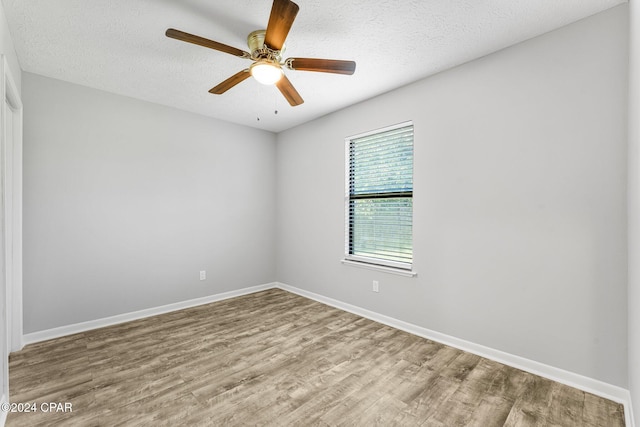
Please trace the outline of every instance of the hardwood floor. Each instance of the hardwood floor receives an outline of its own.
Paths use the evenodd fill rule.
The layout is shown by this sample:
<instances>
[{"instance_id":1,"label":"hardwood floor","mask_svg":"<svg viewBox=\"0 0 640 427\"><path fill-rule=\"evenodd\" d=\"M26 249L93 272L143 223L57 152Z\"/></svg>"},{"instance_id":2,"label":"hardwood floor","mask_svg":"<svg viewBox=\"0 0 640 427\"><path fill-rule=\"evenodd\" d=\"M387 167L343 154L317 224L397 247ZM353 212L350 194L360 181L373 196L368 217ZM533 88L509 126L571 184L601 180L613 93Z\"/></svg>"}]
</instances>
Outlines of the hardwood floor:
<instances>
[{"instance_id":1,"label":"hardwood floor","mask_svg":"<svg viewBox=\"0 0 640 427\"><path fill-rule=\"evenodd\" d=\"M12 403L36 403L36 413L8 413L7 426L120 426L155 425L180 426L247 425L325 425L480 426L624 426L623 406L560 384L354 315L284 291L275 289L31 345L10 356L10 393ZM73 412L43 412L42 402L71 403Z\"/></svg>"}]
</instances>

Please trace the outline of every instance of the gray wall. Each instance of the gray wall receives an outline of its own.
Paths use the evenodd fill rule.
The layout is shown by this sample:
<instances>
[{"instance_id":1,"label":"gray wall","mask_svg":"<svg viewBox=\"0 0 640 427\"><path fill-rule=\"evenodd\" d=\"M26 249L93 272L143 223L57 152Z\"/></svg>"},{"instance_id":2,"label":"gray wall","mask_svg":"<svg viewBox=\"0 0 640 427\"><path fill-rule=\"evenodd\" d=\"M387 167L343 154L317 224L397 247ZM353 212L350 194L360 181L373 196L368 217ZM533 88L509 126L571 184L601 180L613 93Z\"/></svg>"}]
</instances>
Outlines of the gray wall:
<instances>
[{"instance_id":1,"label":"gray wall","mask_svg":"<svg viewBox=\"0 0 640 427\"><path fill-rule=\"evenodd\" d=\"M640 422L640 265L638 261L640 257L640 122L638 118L640 114L640 6L637 1L631 1L630 6L630 36L629 109L628 118L634 118L629 120L628 179L628 258L629 262L628 295L628 349L629 389L630 389L636 422Z\"/></svg>"},{"instance_id":2,"label":"gray wall","mask_svg":"<svg viewBox=\"0 0 640 427\"><path fill-rule=\"evenodd\" d=\"M282 133L278 137L277 181L278 201L278 278L281 282L450 335L621 386L627 386L626 235L627 4L585 20ZM414 246L416 278L408 278L341 265L344 248L344 137L411 119L415 126ZM380 281L380 293L371 292L372 280Z\"/></svg>"},{"instance_id":3,"label":"gray wall","mask_svg":"<svg viewBox=\"0 0 640 427\"><path fill-rule=\"evenodd\" d=\"M276 146L274 134L244 127L28 73L23 73L24 129L24 332L29 333L275 281L275 174ZM199 281L199 270L207 270L207 280Z\"/></svg>"}]
</instances>

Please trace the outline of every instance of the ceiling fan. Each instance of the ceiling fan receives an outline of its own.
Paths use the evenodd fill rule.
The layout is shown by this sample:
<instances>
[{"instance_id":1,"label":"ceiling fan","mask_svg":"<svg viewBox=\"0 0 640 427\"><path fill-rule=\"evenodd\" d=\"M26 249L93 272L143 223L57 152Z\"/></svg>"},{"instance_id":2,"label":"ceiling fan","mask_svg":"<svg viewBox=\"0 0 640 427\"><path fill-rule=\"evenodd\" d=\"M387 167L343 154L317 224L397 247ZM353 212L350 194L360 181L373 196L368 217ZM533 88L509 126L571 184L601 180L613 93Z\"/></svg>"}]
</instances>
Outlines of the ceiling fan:
<instances>
[{"instance_id":1,"label":"ceiling fan","mask_svg":"<svg viewBox=\"0 0 640 427\"><path fill-rule=\"evenodd\" d=\"M250 67L239 72L209 90L213 94L222 94L251 76L261 83L266 84L275 84L291 106L296 106L305 102L286 76L283 69L320 72L350 75L354 74L356 63L352 61L309 58L289 58L283 61L282 56L285 49L284 43L299 9L297 4L289 0L274 0L266 30L257 30L250 33L247 38L247 43L251 53L218 42L171 28L167 29L165 35L172 38L206 47L240 57L254 61Z\"/></svg>"}]
</instances>

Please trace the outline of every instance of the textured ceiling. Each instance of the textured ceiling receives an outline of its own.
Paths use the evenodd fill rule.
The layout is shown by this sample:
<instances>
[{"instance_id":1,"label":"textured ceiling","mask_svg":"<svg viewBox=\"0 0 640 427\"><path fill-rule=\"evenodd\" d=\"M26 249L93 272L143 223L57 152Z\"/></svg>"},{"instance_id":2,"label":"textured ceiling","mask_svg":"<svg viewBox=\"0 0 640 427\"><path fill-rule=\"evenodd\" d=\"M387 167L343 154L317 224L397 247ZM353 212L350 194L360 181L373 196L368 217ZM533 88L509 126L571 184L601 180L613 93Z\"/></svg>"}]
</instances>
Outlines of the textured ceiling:
<instances>
[{"instance_id":1,"label":"textured ceiling","mask_svg":"<svg viewBox=\"0 0 640 427\"><path fill-rule=\"evenodd\" d=\"M287 39L285 57L312 57L355 60L358 68L353 76L287 70L287 75L305 100L301 106L291 108L274 86L262 86L251 78L222 95L210 95L208 89L251 64L248 60L164 37L165 30L171 27L246 50L246 36L253 30L266 28L272 0L2 0L21 66L26 71L250 126L277 132L294 126L562 26L619 4L624 0L297 0L300 10Z\"/></svg>"}]
</instances>

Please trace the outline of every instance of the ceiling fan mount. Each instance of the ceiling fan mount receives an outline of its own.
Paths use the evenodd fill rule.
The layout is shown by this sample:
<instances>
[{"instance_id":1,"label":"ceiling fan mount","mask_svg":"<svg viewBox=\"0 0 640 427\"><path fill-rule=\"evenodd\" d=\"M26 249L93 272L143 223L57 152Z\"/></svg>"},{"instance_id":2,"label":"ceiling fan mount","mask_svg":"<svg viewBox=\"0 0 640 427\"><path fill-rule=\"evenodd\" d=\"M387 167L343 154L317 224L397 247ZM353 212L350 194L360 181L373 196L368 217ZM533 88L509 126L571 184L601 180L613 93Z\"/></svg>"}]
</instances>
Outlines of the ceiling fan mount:
<instances>
[{"instance_id":1,"label":"ceiling fan mount","mask_svg":"<svg viewBox=\"0 0 640 427\"><path fill-rule=\"evenodd\" d=\"M282 60L282 56L286 48L285 44L278 50L274 50L265 45L264 42L266 31L267 30L264 29L260 30L256 30L250 33L247 37L247 43L251 57L251 59L259 59L267 57L271 55L279 62Z\"/></svg>"},{"instance_id":2,"label":"ceiling fan mount","mask_svg":"<svg viewBox=\"0 0 640 427\"><path fill-rule=\"evenodd\" d=\"M308 58L289 58L283 61L282 56L285 50L285 41L299 8L292 0L274 0L266 30L257 30L250 33L247 38L249 52L195 35L171 28L166 31L166 36L172 38L206 47L253 61L250 67L237 73L208 91L219 96L251 76L263 84L274 84L292 106L300 105L304 102L302 98L285 75L284 69L351 75L355 72L355 62L351 61Z\"/></svg>"}]
</instances>

